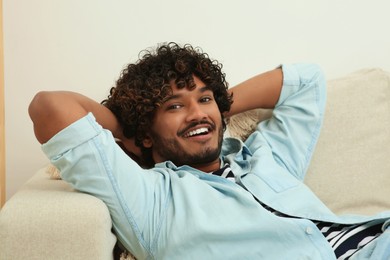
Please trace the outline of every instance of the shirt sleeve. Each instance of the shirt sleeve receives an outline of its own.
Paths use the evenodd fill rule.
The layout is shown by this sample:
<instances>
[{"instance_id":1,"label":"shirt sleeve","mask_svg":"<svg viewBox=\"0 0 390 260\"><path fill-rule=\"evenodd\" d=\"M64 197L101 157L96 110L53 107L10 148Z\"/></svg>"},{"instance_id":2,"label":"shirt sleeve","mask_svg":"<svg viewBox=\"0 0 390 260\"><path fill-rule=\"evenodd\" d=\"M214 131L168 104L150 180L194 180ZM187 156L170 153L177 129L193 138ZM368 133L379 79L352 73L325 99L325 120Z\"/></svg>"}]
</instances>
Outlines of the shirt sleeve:
<instances>
[{"instance_id":1,"label":"shirt sleeve","mask_svg":"<svg viewBox=\"0 0 390 260\"><path fill-rule=\"evenodd\" d=\"M113 221L113 225L117 235L123 245L134 252L143 252L146 256L150 248L149 241L153 240L154 231L145 228L158 226L160 222L160 215L163 210L166 191L164 187L164 175L154 171L145 170L124 153L116 143L110 131L102 128L95 120L94 116L90 113L61 131L41 147L44 152L61 173L61 177L79 191L90 194L100 199L107 205ZM154 216L149 219L144 216Z\"/></svg>"},{"instance_id":2,"label":"shirt sleeve","mask_svg":"<svg viewBox=\"0 0 390 260\"><path fill-rule=\"evenodd\" d=\"M280 97L274 110L271 118L260 123L257 127L257 131L265 142L270 148L274 159L278 164L285 168L298 179L303 180L317 142L322 124L326 98L326 82L323 74L319 66L312 64L293 64L291 65L283 65L283 85ZM247 144L250 149L256 146L251 138Z\"/></svg>"}]
</instances>

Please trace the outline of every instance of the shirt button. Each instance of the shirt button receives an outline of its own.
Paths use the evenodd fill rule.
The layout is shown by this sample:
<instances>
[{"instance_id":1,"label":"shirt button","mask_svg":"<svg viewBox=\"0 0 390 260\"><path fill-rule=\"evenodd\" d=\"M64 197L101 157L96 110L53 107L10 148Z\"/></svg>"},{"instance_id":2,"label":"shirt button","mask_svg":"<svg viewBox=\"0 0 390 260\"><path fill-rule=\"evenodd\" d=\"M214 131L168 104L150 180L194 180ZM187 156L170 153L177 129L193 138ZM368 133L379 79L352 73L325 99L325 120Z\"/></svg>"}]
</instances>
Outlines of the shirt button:
<instances>
[{"instance_id":1,"label":"shirt button","mask_svg":"<svg viewBox=\"0 0 390 260\"><path fill-rule=\"evenodd\" d=\"M313 231L311 227L307 227L305 231L306 233L306 234L310 235L313 234Z\"/></svg>"}]
</instances>

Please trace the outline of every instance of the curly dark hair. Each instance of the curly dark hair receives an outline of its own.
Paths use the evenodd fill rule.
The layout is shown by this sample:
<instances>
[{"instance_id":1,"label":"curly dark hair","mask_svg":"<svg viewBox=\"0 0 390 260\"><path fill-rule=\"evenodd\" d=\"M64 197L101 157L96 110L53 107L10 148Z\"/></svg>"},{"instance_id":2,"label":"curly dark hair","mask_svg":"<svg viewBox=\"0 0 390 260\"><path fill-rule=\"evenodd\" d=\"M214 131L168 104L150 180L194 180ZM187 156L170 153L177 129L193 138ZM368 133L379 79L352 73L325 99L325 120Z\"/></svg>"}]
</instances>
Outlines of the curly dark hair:
<instances>
[{"instance_id":1,"label":"curly dark hair","mask_svg":"<svg viewBox=\"0 0 390 260\"><path fill-rule=\"evenodd\" d=\"M152 125L154 116L157 108L161 106L166 98L172 91L170 82L174 81L179 89L186 87L190 89L194 88L195 84L193 80L193 74L200 79L213 91L214 97L222 116L224 112L229 111L232 103L232 96L227 92L228 84L225 79L225 75L222 71L222 64L215 60L211 60L206 52L204 54L200 48L195 48L188 44L180 47L177 43L171 42L171 43L160 45L154 50L145 50L140 53L139 59L136 63L127 65L116 82L116 86L111 88L109 96L101 103L112 111L119 121L123 128L123 135L128 138L135 137L135 144L141 148L143 164L150 166L154 163L151 157L151 152L147 149L143 147L142 142ZM223 125L225 128L225 121Z\"/></svg>"}]
</instances>

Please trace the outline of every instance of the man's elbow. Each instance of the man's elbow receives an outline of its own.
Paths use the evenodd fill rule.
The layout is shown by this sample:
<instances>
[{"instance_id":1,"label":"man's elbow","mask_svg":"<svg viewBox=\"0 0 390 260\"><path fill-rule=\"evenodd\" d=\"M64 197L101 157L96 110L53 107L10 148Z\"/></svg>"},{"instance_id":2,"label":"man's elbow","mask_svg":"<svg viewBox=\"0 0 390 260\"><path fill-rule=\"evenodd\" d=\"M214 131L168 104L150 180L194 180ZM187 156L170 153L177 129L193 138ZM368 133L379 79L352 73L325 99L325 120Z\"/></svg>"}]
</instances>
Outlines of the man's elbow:
<instances>
[{"instance_id":1,"label":"man's elbow","mask_svg":"<svg viewBox=\"0 0 390 260\"><path fill-rule=\"evenodd\" d=\"M47 112L47 107L46 103L49 101L50 97L49 98L50 92L44 91L43 91L36 93L29 105L28 110L29 115L32 121L34 122L36 121L43 116L43 115L46 109Z\"/></svg>"},{"instance_id":2,"label":"man's elbow","mask_svg":"<svg viewBox=\"0 0 390 260\"><path fill-rule=\"evenodd\" d=\"M33 98L29 105L28 110L29 115L33 123L34 127L34 132L37 139L41 144L47 141L49 137L47 133L50 128L50 117L51 119L55 110L54 105L56 101L55 101L53 97L52 92L45 91L41 91L36 94Z\"/></svg>"}]
</instances>

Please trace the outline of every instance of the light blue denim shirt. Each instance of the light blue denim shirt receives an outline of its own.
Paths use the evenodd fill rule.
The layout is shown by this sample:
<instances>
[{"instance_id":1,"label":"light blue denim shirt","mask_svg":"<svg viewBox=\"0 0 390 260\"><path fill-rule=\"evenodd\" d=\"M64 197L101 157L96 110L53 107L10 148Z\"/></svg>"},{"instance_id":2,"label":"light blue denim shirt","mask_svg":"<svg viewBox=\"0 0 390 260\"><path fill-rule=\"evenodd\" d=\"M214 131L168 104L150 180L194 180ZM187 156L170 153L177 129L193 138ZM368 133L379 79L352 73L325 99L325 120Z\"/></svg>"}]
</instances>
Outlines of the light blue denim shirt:
<instances>
[{"instance_id":1,"label":"light blue denim shirt","mask_svg":"<svg viewBox=\"0 0 390 260\"><path fill-rule=\"evenodd\" d=\"M220 159L224 163L229 163L235 175L236 183L218 176L207 174L188 166L177 167L170 161L158 164L151 170L142 169L117 146L111 132L103 129L90 113L53 137L42 148L52 162L61 172L62 178L73 185L75 189L96 196L105 202L111 214L114 229L120 242L139 259L335 259L334 253L324 237L311 220L317 220L341 223L356 223L380 218L389 219L389 212L370 217L350 215L346 216L336 216L302 183L320 132L326 97L325 80L319 66L307 64L283 65L284 80L282 92L271 119L261 122L245 143L233 138L225 138ZM354 256L357 259L386 259L390 254L390 233L388 229L381 237ZM298 218L285 218L276 216L261 206L256 199L278 211Z\"/></svg>"}]
</instances>

